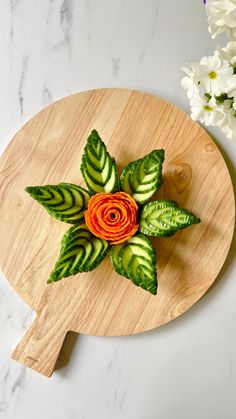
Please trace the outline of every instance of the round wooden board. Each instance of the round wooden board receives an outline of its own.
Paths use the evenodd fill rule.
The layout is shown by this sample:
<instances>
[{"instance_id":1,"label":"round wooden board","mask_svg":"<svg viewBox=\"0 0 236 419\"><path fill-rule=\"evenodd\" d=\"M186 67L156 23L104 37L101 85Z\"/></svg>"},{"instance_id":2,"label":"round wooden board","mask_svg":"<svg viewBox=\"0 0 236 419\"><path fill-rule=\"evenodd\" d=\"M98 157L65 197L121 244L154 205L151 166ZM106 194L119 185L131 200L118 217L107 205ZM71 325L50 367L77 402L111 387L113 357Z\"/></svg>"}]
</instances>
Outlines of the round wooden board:
<instances>
[{"instance_id":1,"label":"round wooden board","mask_svg":"<svg viewBox=\"0 0 236 419\"><path fill-rule=\"evenodd\" d=\"M233 189L228 171L220 152L205 130L195 123L181 110L159 98L145 93L123 89L101 89L81 93L67 97L49 106L34 117L18 132L7 148L0 161L1 199L0 220L0 264L7 278L20 296L37 311L43 311L45 323L52 334L60 329L95 335L126 335L150 330L175 318L192 306L210 287L218 274L226 258L233 234L235 213ZM191 227L171 237L154 240L158 259L159 284L158 295L154 296L135 286L129 281L114 272L109 257L93 272L75 276L55 284L47 285L47 279L56 261L59 252L61 237L69 226L51 218L45 210L24 192L24 188L29 185L55 184L65 181L83 185L80 164L84 146L90 131L96 128L110 151L116 158L120 170L129 162L143 156L154 149L163 148L166 153L164 168L164 184L156 197L177 200L181 206L189 209L202 219L202 223Z\"/></svg>"}]
</instances>

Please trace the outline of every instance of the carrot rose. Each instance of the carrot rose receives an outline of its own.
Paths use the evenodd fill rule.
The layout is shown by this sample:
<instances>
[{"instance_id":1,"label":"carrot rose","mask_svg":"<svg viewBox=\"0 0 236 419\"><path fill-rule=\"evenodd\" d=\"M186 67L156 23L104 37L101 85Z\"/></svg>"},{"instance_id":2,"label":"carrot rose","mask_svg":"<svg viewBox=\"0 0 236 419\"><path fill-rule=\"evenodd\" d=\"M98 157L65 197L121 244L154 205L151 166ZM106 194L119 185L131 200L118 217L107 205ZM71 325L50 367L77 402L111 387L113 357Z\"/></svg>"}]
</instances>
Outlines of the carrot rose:
<instances>
[{"instance_id":1,"label":"carrot rose","mask_svg":"<svg viewBox=\"0 0 236 419\"><path fill-rule=\"evenodd\" d=\"M86 223L91 232L96 236L108 240L112 244L117 244L125 241L135 234L138 229L138 206L131 196L124 192L118 192L113 194L109 193L99 193L91 197L87 209L84 214Z\"/></svg>"}]
</instances>

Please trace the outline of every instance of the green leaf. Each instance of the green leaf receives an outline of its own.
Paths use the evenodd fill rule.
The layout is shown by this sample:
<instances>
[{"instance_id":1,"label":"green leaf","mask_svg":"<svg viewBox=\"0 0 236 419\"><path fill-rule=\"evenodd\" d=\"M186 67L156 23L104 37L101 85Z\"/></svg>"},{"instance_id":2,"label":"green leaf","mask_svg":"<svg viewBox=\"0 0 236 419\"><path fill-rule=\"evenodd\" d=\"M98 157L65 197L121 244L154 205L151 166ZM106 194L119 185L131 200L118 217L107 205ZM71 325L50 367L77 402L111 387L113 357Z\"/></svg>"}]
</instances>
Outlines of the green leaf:
<instances>
[{"instance_id":1,"label":"green leaf","mask_svg":"<svg viewBox=\"0 0 236 419\"><path fill-rule=\"evenodd\" d=\"M119 181L117 167L114 159L110 155L107 151L106 146L99 136L98 132L95 130L93 130L87 140L87 143L84 150L84 154L82 158L81 170L85 181L90 192L93 194L104 192L111 193L117 192L119 189Z\"/></svg>"},{"instance_id":2,"label":"green leaf","mask_svg":"<svg viewBox=\"0 0 236 419\"><path fill-rule=\"evenodd\" d=\"M209 93L205 93L204 95L207 102L209 102L210 101L212 97Z\"/></svg>"},{"instance_id":3,"label":"green leaf","mask_svg":"<svg viewBox=\"0 0 236 419\"><path fill-rule=\"evenodd\" d=\"M61 183L57 185L34 186L28 187L25 190L46 209L51 216L59 220L67 223L74 224L81 222L83 218L83 213L87 206L90 196L89 192L79 186L73 184L67 183Z\"/></svg>"},{"instance_id":4,"label":"green leaf","mask_svg":"<svg viewBox=\"0 0 236 419\"><path fill-rule=\"evenodd\" d=\"M187 227L193 224L200 223L200 219L190 212L185 209L179 207L177 203L178 202L166 200L158 200L144 205L141 210L140 221L140 231L144 234L151 236L160 237L165 236L169 236L173 235L177 231Z\"/></svg>"},{"instance_id":5,"label":"green leaf","mask_svg":"<svg viewBox=\"0 0 236 419\"><path fill-rule=\"evenodd\" d=\"M217 104L220 104L225 103L223 102L229 99L234 99L229 97L228 97L227 93L223 93L217 96L215 96L215 97Z\"/></svg>"},{"instance_id":6,"label":"green leaf","mask_svg":"<svg viewBox=\"0 0 236 419\"><path fill-rule=\"evenodd\" d=\"M102 261L105 257L110 247L109 243L105 240L95 237L88 229L85 223L73 226L64 234L61 244L61 249L59 257L54 269L51 274L48 283L54 282L81 272L86 272L94 270Z\"/></svg>"},{"instance_id":7,"label":"green leaf","mask_svg":"<svg viewBox=\"0 0 236 419\"><path fill-rule=\"evenodd\" d=\"M131 280L135 285L139 286L155 295L157 294L157 279L156 256L155 251L150 240L142 234L138 233L125 242L124 243L112 246L110 254L112 263L114 268L117 273Z\"/></svg>"},{"instance_id":8,"label":"green leaf","mask_svg":"<svg viewBox=\"0 0 236 419\"><path fill-rule=\"evenodd\" d=\"M121 190L131 195L133 199L139 203L139 204L143 204L149 200L157 191L161 186L163 182L162 175L162 166L164 159L164 150L155 150L150 153L144 157L140 159L130 163L123 170L120 178Z\"/></svg>"}]
</instances>

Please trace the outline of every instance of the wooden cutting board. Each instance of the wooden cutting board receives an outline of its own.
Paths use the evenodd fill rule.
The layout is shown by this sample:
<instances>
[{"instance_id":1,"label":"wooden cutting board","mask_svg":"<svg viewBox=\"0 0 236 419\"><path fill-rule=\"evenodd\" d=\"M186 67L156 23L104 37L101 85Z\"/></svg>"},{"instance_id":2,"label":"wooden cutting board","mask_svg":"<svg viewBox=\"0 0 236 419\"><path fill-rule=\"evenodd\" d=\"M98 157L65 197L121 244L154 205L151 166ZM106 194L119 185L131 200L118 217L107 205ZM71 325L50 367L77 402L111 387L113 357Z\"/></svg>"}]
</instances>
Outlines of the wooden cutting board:
<instances>
[{"instance_id":1,"label":"wooden cutting board","mask_svg":"<svg viewBox=\"0 0 236 419\"><path fill-rule=\"evenodd\" d=\"M0 191L1 197L0 220L0 264L7 278L16 291L37 313L35 321L14 352L12 357L47 376L51 375L67 332L72 331L93 335L125 335L138 333L155 328L179 316L195 303L208 289L216 278L226 258L233 234L235 214L233 189L227 168L220 152L205 130L195 123L182 111L171 104L157 97L141 92L123 89L102 89L84 92L67 97L49 106L34 117L18 132L7 148L0 161ZM47 279L57 259L62 236L69 226L50 217L44 209L24 192L25 187L31 185L56 184L63 181L84 184L80 170L81 157L87 137L94 127L106 142L109 152L116 157L120 170L129 162L143 156L154 149L163 148L166 153L164 168L164 185L156 197L177 200L181 206L189 209L202 219L202 223L191 227L171 237L154 240L158 258L159 288L157 296L149 294L114 272L108 256L94 272L77 275L54 284L47 285Z\"/></svg>"}]
</instances>

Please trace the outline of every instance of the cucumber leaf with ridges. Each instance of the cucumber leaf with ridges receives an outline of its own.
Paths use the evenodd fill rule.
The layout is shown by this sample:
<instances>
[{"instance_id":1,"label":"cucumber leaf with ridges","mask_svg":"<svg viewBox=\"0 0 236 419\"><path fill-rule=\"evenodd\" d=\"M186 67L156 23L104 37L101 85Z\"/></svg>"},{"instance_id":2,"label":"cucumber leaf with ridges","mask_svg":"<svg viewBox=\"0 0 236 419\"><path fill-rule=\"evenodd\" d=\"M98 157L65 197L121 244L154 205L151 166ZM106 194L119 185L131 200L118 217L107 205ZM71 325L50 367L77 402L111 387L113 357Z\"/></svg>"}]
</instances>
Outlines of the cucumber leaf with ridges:
<instances>
[{"instance_id":1,"label":"cucumber leaf with ridges","mask_svg":"<svg viewBox=\"0 0 236 419\"><path fill-rule=\"evenodd\" d=\"M179 207L177 202L173 201L165 200L158 200L146 204L142 207L140 217L140 231L144 234L151 236L160 237L169 236L173 235L177 231L183 229L194 224L200 223L200 219L193 214L187 210Z\"/></svg>"},{"instance_id":2,"label":"cucumber leaf with ridges","mask_svg":"<svg viewBox=\"0 0 236 419\"><path fill-rule=\"evenodd\" d=\"M83 218L83 213L87 206L90 196L89 192L83 188L79 186L73 184L67 183L61 183L57 185L33 186L27 187L25 190L46 209L51 216L61 221L71 224L75 224L80 222Z\"/></svg>"},{"instance_id":3,"label":"cucumber leaf with ridges","mask_svg":"<svg viewBox=\"0 0 236 419\"><path fill-rule=\"evenodd\" d=\"M157 294L157 279L156 256L155 251L150 240L142 234L138 233L125 242L117 245L112 246L110 254L112 263L114 268L117 273L131 280L136 285L146 290L155 295Z\"/></svg>"},{"instance_id":4,"label":"cucumber leaf with ridges","mask_svg":"<svg viewBox=\"0 0 236 419\"><path fill-rule=\"evenodd\" d=\"M109 243L105 240L94 236L88 229L85 223L72 226L65 234L62 239L60 255L52 272L47 283L55 282L67 277L74 275L81 272L86 272L94 270L102 261L105 257L110 247Z\"/></svg>"},{"instance_id":5,"label":"cucumber leaf with ridges","mask_svg":"<svg viewBox=\"0 0 236 419\"><path fill-rule=\"evenodd\" d=\"M96 130L93 130L87 140L87 143L84 150L84 154L82 158L81 171L88 188L91 194L101 193L102 192L113 193L119 191L119 182L117 166L114 159L110 155L107 150L106 146L99 136Z\"/></svg>"},{"instance_id":6,"label":"cucumber leaf with ridges","mask_svg":"<svg viewBox=\"0 0 236 419\"><path fill-rule=\"evenodd\" d=\"M121 190L131 195L134 200L140 204L143 204L149 200L157 191L161 186L163 182L162 175L162 166L164 159L164 150L160 149L161 150L155 150L150 153L144 157L130 163L123 169L120 180Z\"/></svg>"}]
</instances>

